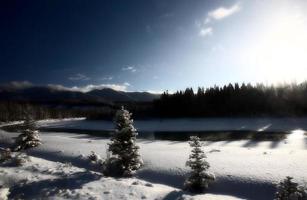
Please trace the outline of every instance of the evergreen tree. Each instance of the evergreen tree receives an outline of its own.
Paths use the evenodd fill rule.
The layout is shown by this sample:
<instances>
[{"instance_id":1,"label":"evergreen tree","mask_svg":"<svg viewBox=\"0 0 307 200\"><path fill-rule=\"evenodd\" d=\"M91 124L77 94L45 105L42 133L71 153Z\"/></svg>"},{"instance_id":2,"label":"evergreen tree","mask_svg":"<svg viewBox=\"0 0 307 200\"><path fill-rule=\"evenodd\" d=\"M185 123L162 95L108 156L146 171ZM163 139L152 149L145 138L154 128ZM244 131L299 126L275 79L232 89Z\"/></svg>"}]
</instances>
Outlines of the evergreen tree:
<instances>
[{"instance_id":1,"label":"evergreen tree","mask_svg":"<svg viewBox=\"0 0 307 200\"><path fill-rule=\"evenodd\" d=\"M288 84L276 86L265 86L262 84L253 85L244 83L241 85L237 83L225 85L221 87L216 86L207 88L199 88L195 94L191 88L170 94L166 92L158 99L154 100L154 109L159 116L166 117L211 117L222 116L226 117L233 116L262 116L266 115L271 116L304 116L307 112L307 82L299 84Z\"/></svg>"},{"instance_id":2,"label":"evergreen tree","mask_svg":"<svg viewBox=\"0 0 307 200\"><path fill-rule=\"evenodd\" d=\"M115 118L115 133L109 145L109 151L111 154L109 161L113 161L113 166L116 166L120 169L116 169L120 176L130 176L138 169L142 166L143 162L140 156L139 152L139 148L136 144L136 140L137 132L133 125L133 119L131 119L131 113L130 113L122 107L121 109L117 111ZM117 165L114 165L114 161L117 162Z\"/></svg>"},{"instance_id":3,"label":"evergreen tree","mask_svg":"<svg viewBox=\"0 0 307 200\"><path fill-rule=\"evenodd\" d=\"M298 184L292 181L293 178L288 176L284 180L280 182L277 188L277 191L275 195L275 200L307 200L307 195L304 189L304 188L299 187Z\"/></svg>"},{"instance_id":4,"label":"evergreen tree","mask_svg":"<svg viewBox=\"0 0 307 200\"><path fill-rule=\"evenodd\" d=\"M202 146L200 140L200 138L196 136L191 136L190 139L189 143L192 148L191 155L190 153L189 159L186 163L186 166L190 167L191 171L190 175L186 180L184 184L185 188L185 189L189 190L193 192L202 192L209 188L208 187L209 183L215 180L215 176L212 174L208 173L208 170L210 166L208 162L205 160L206 156L204 152L201 148Z\"/></svg>"},{"instance_id":5,"label":"evergreen tree","mask_svg":"<svg viewBox=\"0 0 307 200\"><path fill-rule=\"evenodd\" d=\"M36 127L35 121L33 119L30 115L26 115L26 118L23 124L23 129L24 129L20 135L16 138L15 145L15 151L18 151L26 149L35 147L41 144L41 142L39 138L39 133Z\"/></svg>"}]
</instances>

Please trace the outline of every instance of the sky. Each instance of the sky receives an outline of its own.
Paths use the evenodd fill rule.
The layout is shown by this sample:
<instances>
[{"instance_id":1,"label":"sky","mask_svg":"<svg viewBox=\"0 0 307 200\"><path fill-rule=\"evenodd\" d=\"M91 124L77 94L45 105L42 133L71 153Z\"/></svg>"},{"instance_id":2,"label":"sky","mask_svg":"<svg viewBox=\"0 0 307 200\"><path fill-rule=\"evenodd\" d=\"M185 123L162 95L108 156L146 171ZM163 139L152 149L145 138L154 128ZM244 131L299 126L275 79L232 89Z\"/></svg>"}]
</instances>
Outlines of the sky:
<instances>
[{"instance_id":1,"label":"sky","mask_svg":"<svg viewBox=\"0 0 307 200\"><path fill-rule=\"evenodd\" d=\"M0 2L0 83L14 82L22 84L49 85L78 89L85 91L95 88L110 87L118 90L159 92L167 90L173 91L190 87L221 85L237 82L273 84L289 82L301 82L307 80L307 11L307 0L261 0L257 1L237 0L133 0L126 1L114 0L93 0L89 1L79 0L34 0L28 1L10 0Z\"/></svg>"}]
</instances>

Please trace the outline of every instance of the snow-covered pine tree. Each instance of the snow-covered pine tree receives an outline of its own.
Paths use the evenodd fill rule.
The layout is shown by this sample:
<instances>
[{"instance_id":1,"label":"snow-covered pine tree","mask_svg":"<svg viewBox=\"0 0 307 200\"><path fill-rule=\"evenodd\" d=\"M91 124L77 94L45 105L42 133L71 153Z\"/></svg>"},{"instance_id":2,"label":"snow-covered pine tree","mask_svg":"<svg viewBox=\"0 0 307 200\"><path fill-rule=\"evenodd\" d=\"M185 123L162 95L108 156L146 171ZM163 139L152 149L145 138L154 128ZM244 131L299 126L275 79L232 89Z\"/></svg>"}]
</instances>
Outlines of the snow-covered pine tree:
<instances>
[{"instance_id":1,"label":"snow-covered pine tree","mask_svg":"<svg viewBox=\"0 0 307 200\"><path fill-rule=\"evenodd\" d=\"M41 144L41 142L39 138L39 133L37 129L36 128L36 124L32 117L28 114L27 113L25 120L23 124L23 130L21 134L17 137L15 142L15 146L14 150L17 151L18 151L30 148L35 147Z\"/></svg>"},{"instance_id":2,"label":"snow-covered pine tree","mask_svg":"<svg viewBox=\"0 0 307 200\"><path fill-rule=\"evenodd\" d=\"M293 177L291 177L287 176L284 180L280 182L277 188L277 191L275 195L275 200L307 200L307 195L305 190L304 189L304 188L298 186L298 183L296 183L292 181Z\"/></svg>"},{"instance_id":3,"label":"snow-covered pine tree","mask_svg":"<svg viewBox=\"0 0 307 200\"><path fill-rule=\"evenodd\" d=\"M118 110L115 116L115 133L109 145L109 152L111 153L110 157L106 163L112 162L113 168L116 166L120 169L112 169L118 172L120 176L130 176L137 170L142 166L143 162L140 156L139 151L139 146L136 145L136 141L137 131L133 125L133 119L131 119L131 113L122 107L120 110ZM118 163L115 166L114 163Z\"/></svg>"},{"instance_id":4,"label":"snow-covered pine tree","mask_svg":"<svg viewBox=\"0 0 307 200\"><path fill-rule=\"evenodd\" d=\"M189 143L191 148L192 148L191 153L189 157L189 159L186 163L186 166L190 167L191 169L190 175L186 180L184 184L185 189L190 191L193 192L204 192L208 187L209 183L215 180L215 176L212 174L208 172L209 166L210 167L209 163L205 160L206 156L204 152L201 148L202 146L200 140L200 138L196 136L191 136L190 139Z\"/></svg>"}]
</instances>

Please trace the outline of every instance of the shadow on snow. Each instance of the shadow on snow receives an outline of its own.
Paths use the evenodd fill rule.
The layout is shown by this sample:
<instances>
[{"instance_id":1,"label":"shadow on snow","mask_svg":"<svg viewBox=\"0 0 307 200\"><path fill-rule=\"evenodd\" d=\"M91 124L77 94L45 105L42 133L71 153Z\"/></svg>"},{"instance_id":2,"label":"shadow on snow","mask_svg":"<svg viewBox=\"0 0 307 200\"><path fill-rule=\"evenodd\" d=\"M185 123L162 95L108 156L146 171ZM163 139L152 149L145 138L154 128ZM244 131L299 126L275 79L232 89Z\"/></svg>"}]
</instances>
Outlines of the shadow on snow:
<instances>
[{"instance_id":1,"label":"shadow on snow","mask_svg":"<svg viewBox=\"0 0 307 200\"><path fill-rule=\"evenodd\" d=\"M82 188L82 185L97 180L101 178L101 175L95 174L88 171L84 172L78 172L71 175L70 176L57 179L49 180L50 179L40 181L23 184L17 185L10 188L10 193L9 197L10 199L17 198L23 198L28 199L37 198L41 198L42 193L50 192L48 196L53 193L54 194L58 193L59 190L70 189L70 190Z\"/></svg>"}]
</instances>

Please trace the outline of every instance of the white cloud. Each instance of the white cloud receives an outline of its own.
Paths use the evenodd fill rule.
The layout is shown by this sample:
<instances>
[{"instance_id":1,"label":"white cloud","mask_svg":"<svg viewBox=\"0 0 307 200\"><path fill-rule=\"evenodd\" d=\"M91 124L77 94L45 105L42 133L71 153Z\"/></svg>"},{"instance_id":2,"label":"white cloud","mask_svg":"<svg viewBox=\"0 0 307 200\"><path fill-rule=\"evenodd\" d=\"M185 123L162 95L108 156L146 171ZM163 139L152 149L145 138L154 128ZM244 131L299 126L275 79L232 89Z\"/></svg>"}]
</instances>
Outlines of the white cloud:
<instances>
[{"instance_id":1,"label":"white cloud","mask_svg":"<svg viewBox=\"0 0 307 200\"><path fill-rule=\"evenodd\" d=\"M89 80L91 79L87 76L83 74L79 73L77 74L76 74L70 77L68 77L69 80L74 81L80 81L78 80L84 81Z\"/></svg>"},{"instance_id":2,"label":"white cloud","mask_svg":"<svg viewBox=\"0 0 307 200\"><path fill-rule=\"evenodd\" d=\"M126 91L127 89L127 85L123 84L106 84L94 85L90 84L92 85L87 85L83 87L78 87L76 86L72 87L72 89L77 91L86 92L93 90L98 89L110 88L118 91Z\"/></svg>"},{"instance_id":3,"label":"white cloud","mask_svg":"<svg viewBox=\"0 0 307 200\"><path fill-rule=\"evenodd\" d=\"M143 91L138 91L141 92L147 92L152 94L156 94L159 95L163 93L165 91L159 90L147 90Z\"/></svg>"},{"instance_id":4,"label":"white cloud","mask_svg":"<svg viewBox=\"0 0 307 200\"><path fill-rule=\"evenodd\" d=\"M66 91L64 90L72 91L72 88L66 87L62 85L58 84L48 84L47 87L51 88L49 89L58 90L63 90Z\"/></svg>"},{"instance_id":5,"label":"white cloud","mask_svg":"<svg viewBox=\"0 0 307 200\"><path fill-rule=\"evenodd\" d=\"M210 24L215 20L220 20L230 16L237 12L239 12L241 9L241 5L238 3L235 4L229 7L220 7L207 13L207 16L203 23L201 23L198 21L196 22L196 26L201 29L200 30L199 35L203 37L205 37L213 34L213 28L210 26L208 25Z\"/></svg>"},{"instance_id":6,"label":"white cloud","mask_svg":"<svg viewBox=\"0 0 307 200\"><path fill-rule=\"evenodd\" d=\"M137 71L135 67L136 66L125 66L127 67L123 67L122 70L125 71L136 72Z\"/></svg>"},{"instance_id":7,"label":"white cloud","mask_svg":"<svg viewBox=\"0 0 307 200\"><path fill-rule=\"evenodd\" d=\"M113 76L105 76L100 79L102 80L112 80L113 78Z\"/></svg>"},{"instance_id":8,"label":"white cloud","mask_svg":"<svg viewBox=\"0 0 307 200\"><path fill-rule=\"evenodd\" d=\"M57 90L62 90L73 91L84 92L88 92L97 89L111 88L111 89L119 91L127 91L127 89L130 85L130 84L126 82L127 83L119 84L101 84L95 85L91 84L84 86L80 86L66 87L61 85L49 84L48 87Z\"/></svg>"},{"instance_id":9,"label":"white cloud","mask_svg":"<svg viewBox=\"0 0 307 200\"><path fill-rule=\"evenodd\" d=\"M241 10L241 7L239 3L237 3L232 6L227 8L223 7L220 7L216 9L209 12L207 17L205 21L205 24L210 22L212 19L216 20L220 20L224 18L228 17Z\"/></svg>"},{"instance_id":10,"label":"white cloud","mask_svg":"<svg viewBox=\"0 0 307 200\"><path fill-rule=\"evenodd\" d=\"M213 34L213 30L212 27L205 27L207 28L202 28L199 33L201 35L199 36L205 37Z\"/></svg>"}]
</instances>

